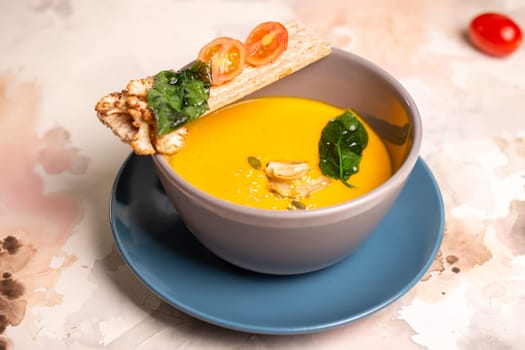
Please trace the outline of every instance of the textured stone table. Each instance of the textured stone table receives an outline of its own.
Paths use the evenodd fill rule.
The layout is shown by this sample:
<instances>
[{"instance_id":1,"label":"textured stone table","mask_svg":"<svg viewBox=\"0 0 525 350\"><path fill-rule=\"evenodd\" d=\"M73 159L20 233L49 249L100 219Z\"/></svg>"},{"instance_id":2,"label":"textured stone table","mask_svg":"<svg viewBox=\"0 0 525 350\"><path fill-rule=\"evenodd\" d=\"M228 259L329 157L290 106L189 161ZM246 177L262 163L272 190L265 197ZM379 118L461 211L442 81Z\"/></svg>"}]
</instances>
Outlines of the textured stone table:
<instances>
[{"instance_id":1,"label":"textured stone table","mask_svg":"<svg viewBox=\"0 0 525 350\"><path fill-rule=\"evenodd\" d=\"M248 349L524 349L525 337L525 48L502 60L489 57L469 46L464 31L473 15L489 10L507 13L525 28L525 5L522 0L482 1L351 1L153 1L88 1L56 0L2 1L0 7L0 237L3 246L0 252L0 349ZM421 154L438 180L445 201L446 217L445 237L440 252L425 278L396 302L370 316L339 328L315 334L290 336L253 335L219 328L192 318L161 301L136 278L116 251L108 221L108 199L115 175L130 150L97 121L93 108L99 97L109 91L121 89L129 79L148 75L167 67L177 68L193 59L203 43L218 35L244 37L254 24L267 20L285 21L298 19L338 47L366 57L392 73L411 92L422 114L425 132Z\"/></svg>"}]
</instances>

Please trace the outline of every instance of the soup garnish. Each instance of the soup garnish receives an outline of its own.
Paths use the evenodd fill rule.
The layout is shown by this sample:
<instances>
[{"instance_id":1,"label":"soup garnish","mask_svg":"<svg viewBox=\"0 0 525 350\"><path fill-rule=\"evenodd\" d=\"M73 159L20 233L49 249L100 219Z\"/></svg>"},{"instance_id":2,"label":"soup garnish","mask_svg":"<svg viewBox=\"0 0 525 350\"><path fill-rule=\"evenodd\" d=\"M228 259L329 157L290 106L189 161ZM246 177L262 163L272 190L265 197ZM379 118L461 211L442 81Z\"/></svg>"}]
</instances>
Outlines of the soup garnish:
<instances>
[{"instance_id":1,"label":"soup garnish","mask_svg":"<svg viewBox=\"0 0 525 350\"><path fill-rule=\"evenodd\" d=\"M101 98L95 107L99 120L108 127L124 142L129 144L137 155L148 155L158 153L167 155L176 153L184 146L188 131L185 124L238 100L328 55L331 51L331 45L316 34L307 30L304 26L294 21L284 26L276 22L266 22L256 26L243 43L236 39L225 37L216 38L202 47L194 65L177 71L163 70L155 76L130 81L124 90L111 93Z\"/></svg>"},{"instance_id":2,"label":"soup garnish","mask_svg":"<svg viewBox=\"0 0 525 350\"><path fill-rule=\"evenodd\" d=\"M320 160L319 165L323 174L327 176L341 180L347 187L353 187L347 181L350 176L358 172L363 150L365 149L368 143L368 134L362 123L358 119L355 112L348 110L339 116L329 121L322 131L321 138L319 145Z\"/></svg>"}]
</instances>

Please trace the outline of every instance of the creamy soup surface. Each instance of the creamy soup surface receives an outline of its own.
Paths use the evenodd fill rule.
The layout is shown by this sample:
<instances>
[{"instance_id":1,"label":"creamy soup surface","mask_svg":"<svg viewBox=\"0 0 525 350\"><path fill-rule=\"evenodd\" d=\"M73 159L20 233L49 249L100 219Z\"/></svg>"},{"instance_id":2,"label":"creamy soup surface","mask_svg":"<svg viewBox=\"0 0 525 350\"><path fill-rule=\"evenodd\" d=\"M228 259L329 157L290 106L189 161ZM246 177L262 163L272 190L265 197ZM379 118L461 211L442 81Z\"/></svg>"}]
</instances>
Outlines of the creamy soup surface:
<instances>
[{"instance_id":1,"label":"creamy soup surface","mask_svg":"<svg viewBox=\"0 0 525 350\"><path fill-rule=\"evenodd\" d=\"M308 177L314 179L322 176L319 166L319 143L321 131L330 120L346 111L319 101L290 97L265 97L241 102L211 113L188 125L189 135L182 150L169 158L170 165L180 176L199 189L213 196L241 205L266 209L291 209L291 199L274 192L269 188L269 180L263 168L271 161L307 162L311 168ZM330 178L327 185L303 198L294 198L295 202L299 202L301 209L311 209L333 205L353 199L366 193L383 183L391 176L392 170L389 155L379 136L361 119L368 133L368 144L362 155L359 172L351 176L347 181L354 187L350 188L338 180ZM254 158L260 162L262 169L255 169L253 165Z\"/></svg>"}]
</instances>

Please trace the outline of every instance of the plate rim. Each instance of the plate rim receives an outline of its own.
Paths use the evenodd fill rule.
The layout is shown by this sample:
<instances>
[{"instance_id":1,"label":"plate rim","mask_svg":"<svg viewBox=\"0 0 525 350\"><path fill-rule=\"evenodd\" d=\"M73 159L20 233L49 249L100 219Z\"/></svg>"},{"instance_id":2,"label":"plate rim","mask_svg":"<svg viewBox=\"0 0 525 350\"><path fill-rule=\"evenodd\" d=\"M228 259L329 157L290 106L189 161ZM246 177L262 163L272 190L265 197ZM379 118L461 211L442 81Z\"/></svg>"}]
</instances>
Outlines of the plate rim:
<instances>
[{"instance_id":1,"label":"plate rim","mask_svg":"<svg viewBox=\"0 0 525 350\"><path fill-rule=\"evenodd\" d=\"M427 163L419 156L416 161L415 166L411 174L418 165L422 166L425 174L429 177L433 191L436 195L439 209L439 223L436 230L437 234L429 257L419 270L404 286L387 298L371 307L352 314L347 317L339 318L332 321L310 326L298 326L278 327L267 325L262 326L255 324L248 325L222 317L203 312L184 302L178 301L165 291L159 291L139 272L123 246L125 246L118 234L115 222L115 214L113 208L116 190L120 180L129 163L138 156L131 152L118 170L111 188L109 204L109 220L113 237L117 248L126 265L141 282L153 293L176 309L204 322L220 327L232 330L259 334L276 335L288 335L314 333L339 327L356 321L372 314L384 308L399 299L414 287L428 271L439 251L444 237L445 217L445 211L443 197L436 179Z\"/></svg>"}]
</instances>

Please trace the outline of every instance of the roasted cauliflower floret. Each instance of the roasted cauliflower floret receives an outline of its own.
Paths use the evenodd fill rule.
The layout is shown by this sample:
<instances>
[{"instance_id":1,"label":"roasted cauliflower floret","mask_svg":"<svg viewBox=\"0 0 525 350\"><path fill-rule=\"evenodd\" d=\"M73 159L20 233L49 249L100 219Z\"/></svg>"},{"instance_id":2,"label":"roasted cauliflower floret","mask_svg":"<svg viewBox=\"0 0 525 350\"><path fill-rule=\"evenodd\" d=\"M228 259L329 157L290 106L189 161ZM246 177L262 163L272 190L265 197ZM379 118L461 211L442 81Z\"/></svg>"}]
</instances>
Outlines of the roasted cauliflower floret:
<instances>
[{"instance_id":1,"label":"roasted cauliflower floret","mask_svg":"<svg viewBox=\"0 0 525 350\"><path fill-rule=\"evenodd\" d=\"M129 94L135 96L146 98L149 90L153 85L154 83L154 78L152 77L148 77L144 79L139 79L131 80L128 84L126 88Z\"/></svg>"},{"instance_id":2,"label":"roasted cauliflower floret","mask_svg":"<svg viewBox=\"0 0 525 350\"><path fill-rule=\"evenodd\" d=\"M149 78L132 80L127 85L127 89L120 92L114 92L103 97L99 100L95 107L99 120L108 127L125 143L129 143L136 153L142 155L149 155L157 153L166 154L173 154L179 151L184 145L189 130L185 127L180 128L168 134L162 135L157 135L157 130L153 113L148 107L147 100L147 96L149 89L153 86L154 80L151 76Z\"/></svg>"}]
</instances>

